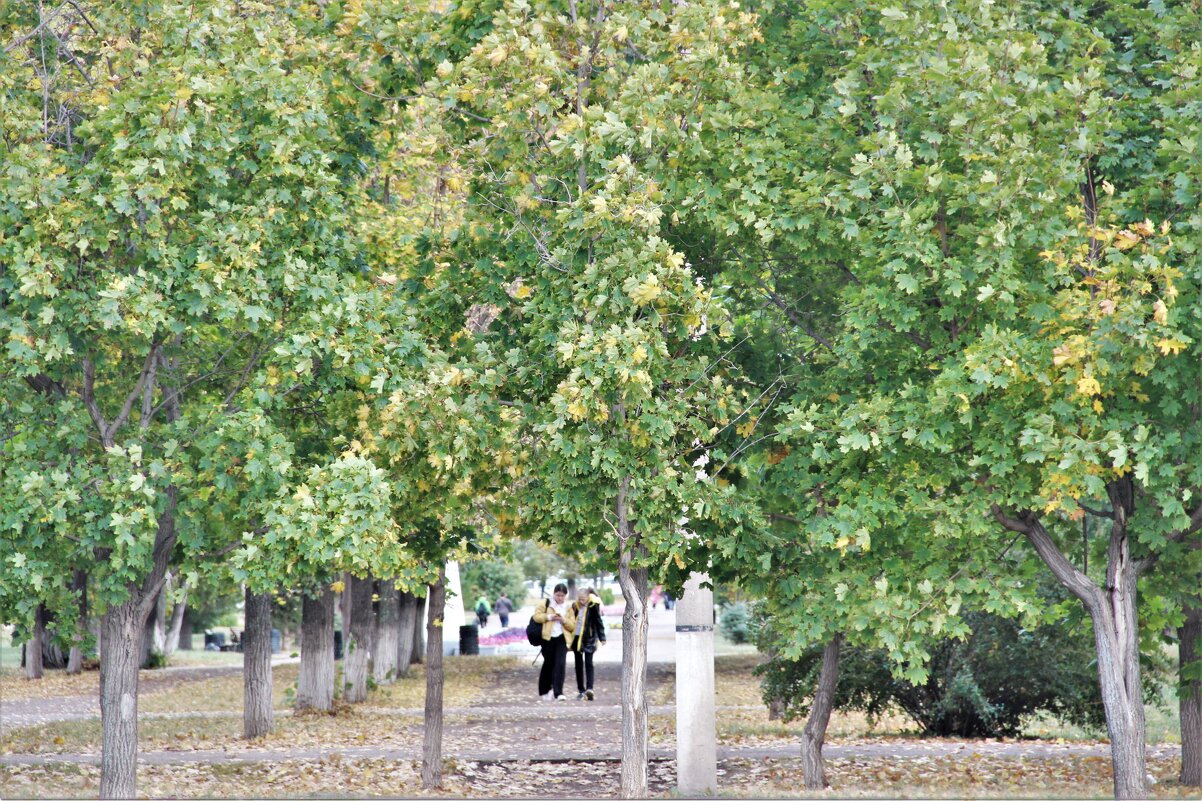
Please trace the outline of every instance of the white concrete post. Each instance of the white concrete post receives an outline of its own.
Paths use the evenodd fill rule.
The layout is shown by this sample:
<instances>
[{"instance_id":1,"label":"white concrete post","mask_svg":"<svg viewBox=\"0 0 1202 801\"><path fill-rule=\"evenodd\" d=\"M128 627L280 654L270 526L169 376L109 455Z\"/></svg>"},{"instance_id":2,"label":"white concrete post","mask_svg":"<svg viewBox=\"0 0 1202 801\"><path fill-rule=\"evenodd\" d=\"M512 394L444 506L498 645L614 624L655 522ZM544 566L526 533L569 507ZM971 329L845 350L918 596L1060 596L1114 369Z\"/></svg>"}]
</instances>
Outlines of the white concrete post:
<instances>
[{"instance_id":1,"label":"white concrete post","mask_svg":"<svg viewBox=\"0 0 1202 801\"><path fill-rule=\"evenodd\" d=\"M676 602L676 716L678 792L687 796L717 793L717 784L713 617L714 611L712 590L700 587L710 579L707 574L694 572L684 587L683 597Z\"/></svg>"}]
</instances>

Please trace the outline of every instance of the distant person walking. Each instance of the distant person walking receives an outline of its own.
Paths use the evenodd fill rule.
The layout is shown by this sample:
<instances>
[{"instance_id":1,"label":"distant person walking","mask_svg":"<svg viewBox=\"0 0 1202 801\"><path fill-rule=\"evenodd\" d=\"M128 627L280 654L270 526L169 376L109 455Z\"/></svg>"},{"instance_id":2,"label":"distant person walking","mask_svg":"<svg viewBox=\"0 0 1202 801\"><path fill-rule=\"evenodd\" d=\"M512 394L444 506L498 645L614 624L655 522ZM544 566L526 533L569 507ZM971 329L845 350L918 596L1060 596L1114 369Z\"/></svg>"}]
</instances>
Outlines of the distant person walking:
<instances>
[{"instance_id":1,"label":"distant person walking","mask_svg":"<svg viewBox=\"0 0 1202 801\"><path fill-rule=\"evenodd\" d=\"M575 613L572 605L566 602L567 588L563 583L555 585L552 598L542 601L533 613L533 621L542 624L542 654L544 662L539 675L538 690L540 698L544 700L564 700L563 695L567 647L566 638L571 636L575 628Z\"/></svg>"},{"instance_id":2,"label":"distant person walking","mask_svg":"<svg viewBox=\"0 0 1202 801\"><path fill-rule=\"evenodd\" d=\"M594 654L598 646L606 643L606 633L601 611L601 601L591 588L580 590L577 600L572 604L575 618L575 629L569 646L574 655L576 679L578 690L577 700L594 700Z\"/></svg>"},{"instance_id":3,"label":"distant person walking","mask_svg":"<svg viewBox=\"0 0 1202 801\"><path fill-rule=\"evenodd\" d=\"M502 628L507 628L509 623L509 617L513 609L513 604L506 593L502 592L494 604L494 611L498 614Z\"/></svg>"},{"instance_id":4,"label":"distant person walking","mask_svg":"<svg viewBox=\"0 0 1202 801\"><path fill-rule=\"evenodd\" d=\"M492 610L488 600L486 596L481 595L478 600L475 610L480 629L484 629L487 624L489 616Z\"/></svg>"}]
</instances>

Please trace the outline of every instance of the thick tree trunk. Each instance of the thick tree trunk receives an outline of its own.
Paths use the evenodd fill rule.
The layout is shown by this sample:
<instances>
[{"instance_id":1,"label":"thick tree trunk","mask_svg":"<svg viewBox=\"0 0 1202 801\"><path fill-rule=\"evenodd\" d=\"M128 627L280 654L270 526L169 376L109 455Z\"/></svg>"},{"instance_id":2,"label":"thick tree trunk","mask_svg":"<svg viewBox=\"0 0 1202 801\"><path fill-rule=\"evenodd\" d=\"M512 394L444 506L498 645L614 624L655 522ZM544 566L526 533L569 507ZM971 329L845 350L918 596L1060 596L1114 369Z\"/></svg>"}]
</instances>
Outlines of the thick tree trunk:
<instances>
[{"instance_id":1,"label":"thick tree trunk","mask_svg":"<svg viewBox=\"0 0 1202 801\"><path fill-rule=\"evenodd\" d=\"M350 639L346 643L344 663L344 698L347 702L356 703L364 701L367 695L367 683L373 623L374 616L372 606L373 582L371 578L352 578L349 590L351 594Z\"/></svg>"},{"instance_id":2,"label":"thick tree trunk","mask_svg":"<svg viewBox=\"0 0 1202 801\"><path fill-rule=\"evenodd\" d=\"M805 790L821 790L827 786L822 751L826 732L833 707L838 678L842 634L836 634L824 649L819 679L809 715L802 734L801 751Z\"/></svg>"},{"instance_id":3,"label":"thick tree trunk","mask_svg":"<svg viewBox=\"0 0 1202 801\"><path fill-rule=\"evenodd\" d=\"M407 676L415 646L415 620L418 616L417 596L407 592L400 592L398 599L398 618L397 669L398 677Z\"/></svg>"},{"instance_id":4,"label":"thick tree trunk","mask_svg":"<svg viewBox=\"0 0 1202 801\"><path fill-rule=\"evenodd\" d=\"M326 711L332 710L335 678L334 635L335 593L327 586L323 586L317 595L304 597L302 601L302 615L300 657L301 661L296 704L296 709L310 709Z\"/></svg>"},{"instance_id":5,"label":"thick tree trunk","mask_svg":"<svg viewBox=\"0 0 1202 801\"><path fill-rule=\"evenodd\" d=\"M440 571L438 582L429 586L428 599L426 654L427 663L422 774L422 785L425 790L435 789L441 784L442 776L443 685L444 676L443 665L443 627L445 607L445 566Z\"/></svg>"},{"instance_id":6,"label":"thick tree trunk","mask_svg":"<svg viewBox=\"0 0 1202 801\"><path fill-rule=\"evenodd\" d=\"M102 619L100 658L100 695L102 740L100 799L126 799L135 797L138 726L137 716L138 694L138 670L143 650L142 641L144 623L136 598L118 606L110 607Z\"/></svg>"},{"instance_id":7,"label":"thick tree trunk","mask_svg":"<svg viewBox=\"0 0 1202 801\"><path fill-rule=\"evenodd\" d=\"M426 646L425 632L427 624L426 617L423 612L426 607L425 598L415 597L415 605L413 635L414 639L411 652L410 664L419 664L423 662Z\"/></svg>"},{"instance_id":8,"label":"thick tree trunk","mask_svg":"<svg viewBox=\"0 0 1202 801\"><path fill-rule=\"evenodd\" d=\"M272 597L268 594L254 594L248 587L245 592L245 627L243 637L244 683L244 739L254 739L270 733L273 726L272 701L271 634L272 624Z\"/></svg>"},{"instance_id":9,"label":"thick tree trunk","mask_svg":"<svg viewBox=\"0 0 1202 801\"><path fill-rule=\"evenodd\" d=\"M622 734L622 759L620 773L620 798L644 798L648 796L648 732L647 697L648 573L646 566L636 566L636 562L644 555L644 550L630 523L627 502L629 479L625 478L620 485L616 506L620 542L619 565L619 581L626 604L623 616L623 664L621 690Z\"/></svg>"},{"instance_id":10,"label":"thick tree trunk","mask_svg":"<svg viewBox=\"0 0 1202 801\"><path fill-rule=\"evenodd\" d=\"M1179 629L1179 668L1182 678L1180 705L1182 755L1181 784L1193 787L1202 786L1202 671L1202 606L1187 606L1185 622Z\"/></svg>"},{"instance_id":11,"label":"thick tree trunk","mask_svg":"<svg viewBox=\"0 0 1202 801\"><path fill-rule=\"evenodd\" d=\"M181 636L182 628L187 608L187 584L185 583L182 588L181 596L176 602L173 608L169 624L166 633L164 648L164 654L171 656L179 647Z\"/></svg>"},{"instance_id":12,"label":"thick tree trunk","mask_svg":"<svg viewBox=\"0 0 1202 801\"><path fill-rule=\"evenodd\" d=\"M42 679L44 674L44 648L46 637L46 610L43 604L38 604L34 613L34 619L30 638L25 649L25 660L26 678L31 679Z\"/></svg>"},{"instance_id":13,"label":"thick tree trunk","mask_svg":"<svg viewBox=\"0 0 1202 801\"><path fill-rule=\"evenodd\" d=\"M73 636L68 658L66 672L70 675L76 675L82 673L83 655L82 645L87 633L88 615L87 586L87 572L83 570L76 570L73 577L73 589L78 595L78 618L76 624L76 631Z\"/></svg>"},{"instance_id":14,"label":"thick tree trunk","mask_svg":"<svg viewBox=\"0 0 1202 801\"><path fill-rule=\"evenodd\" d=\"M378 592L379 598L379 606L376 618L376 630L372 648L372 659L373 677L378 685L393 683L398 674L398 654L400 634L400 596L392 580L380 580Z\"/></svg>"}]
</instances>

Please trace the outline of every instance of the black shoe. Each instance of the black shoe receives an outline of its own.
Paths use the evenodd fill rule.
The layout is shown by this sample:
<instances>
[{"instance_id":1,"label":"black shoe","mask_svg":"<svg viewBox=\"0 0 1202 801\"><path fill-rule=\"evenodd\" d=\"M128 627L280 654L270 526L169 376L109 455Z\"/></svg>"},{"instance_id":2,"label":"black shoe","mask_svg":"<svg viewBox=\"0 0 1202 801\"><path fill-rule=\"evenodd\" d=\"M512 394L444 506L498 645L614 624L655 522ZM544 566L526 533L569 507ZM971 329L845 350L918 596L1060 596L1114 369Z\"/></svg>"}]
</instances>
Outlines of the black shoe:
<instances>
[{"instance_id":1,"label":"black shoe","mask_svg":"<svg viewBox=\"0 0 1202 801\"><path fill-rule=\"evenodd\" d=\"M589 701L593 701L595 697L594 691L590 688L583 694L585 698Z\"/></svg>"}]
</instances>

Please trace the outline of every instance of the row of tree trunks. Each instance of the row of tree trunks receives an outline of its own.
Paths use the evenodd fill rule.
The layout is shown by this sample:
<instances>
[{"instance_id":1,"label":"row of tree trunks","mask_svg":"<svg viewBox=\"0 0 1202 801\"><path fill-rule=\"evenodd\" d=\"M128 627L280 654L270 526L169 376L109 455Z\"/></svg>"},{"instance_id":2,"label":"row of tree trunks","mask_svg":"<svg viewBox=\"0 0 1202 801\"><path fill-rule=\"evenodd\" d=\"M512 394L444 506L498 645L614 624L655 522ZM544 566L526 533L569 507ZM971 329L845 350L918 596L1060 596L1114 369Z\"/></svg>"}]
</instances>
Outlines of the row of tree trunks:
<instances>
[{"instance_id":1,"label":"row of tree trunks","mask_svg":"<svg viewBox=\"0 0 1202 801\"><path fill-rule=\"evenodd\" d=\"M70 675L76 675L82 673L83 659L83 641L87 633L88 608L87 587L87 572L83 570L76 570L73 576L72 589L77 593L79 601L79 607L76 631L72 638L72 643L68 657L66 671Z\"/></svg>"},{"instance_id":2,"label":"row of tree trunks","mask_svg":"<svg viewBox=\"0 0 1202 801\"><path fill-rule=\"evenodd\" d=\"M244 738L253 739L269 734L273 727L271 650L272 606L273 600L270 594L255 594L248 587L245 592L245 626L242 640L244 665Z\"/></svg>"},{"instance_id":3,"label":"row of tree trunks","mask_svg":"<svg viewBox=\"0 0 1202 801\"><path fill-rule=\"evenodd\" d=\"M350 703L358 703L366 700L368 671L371 652L371 640L373 625L373 579L351 577L349 586L344 592L350 592L350 617L349 638L344 637L344 699Z\"/></svg>"},{"instance_id":4,"label":"row of tree trunks","mask_svg":"<svg viewBox=\"0 0 1202 801\"><path fill-rule=\"evenodd\" d=\"M398 664L400 637L400 595L393 581L381 579L378 583L378 611L376 617L376 629L372 649L372 674L376 683L381 685L393 683L398 674Z\"/></svg>"},{"instance_id":5,"label":"row of tree trunks","mask_svg":"<svg viewBox=\"0 0 1202 801\"><path fill-rule=\"evenodd\" d=\"M423 789L430 790L439 787L442 777L443 684L444 677L443 660L443 625L445 609L445 587L446 573L445 568L440 569L438 581L429 587L428 595L426 661L426 692L424 712L424 732L422 774Z\"/></svg>"},{"instance_id":6,"label":"row of tree trunks","mask_svg":"<svg viewBox=\"0 0 1202 801\"><path fill-rule=\"evenodd\" d=\"M323 586L317 594L304 596L302 602L301 647L301 661L296 705L298 709L329 711L333 706L335 675L335 640L334 636L335 594L329 586Z\"/></svg>"},{"instance_id":7,"label":"row of tree trunks","mask_svg":"<svg viewBox=\"0 0 1202 801\"><path fill-rule=\"evenodd\" d=\"M415 624L422 625L418 611L419 607L417 595L406 592L400 592L398 599L398 631L396 655L397 665L397 677L403 677L407 675L417 647L417 638L415 630Z\"/></svg>"}]
</instances>

